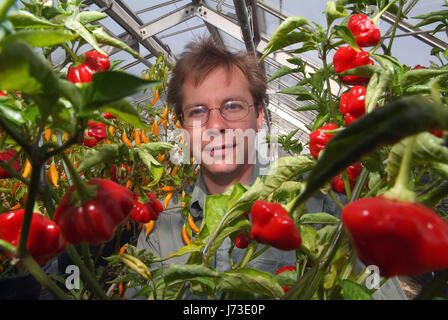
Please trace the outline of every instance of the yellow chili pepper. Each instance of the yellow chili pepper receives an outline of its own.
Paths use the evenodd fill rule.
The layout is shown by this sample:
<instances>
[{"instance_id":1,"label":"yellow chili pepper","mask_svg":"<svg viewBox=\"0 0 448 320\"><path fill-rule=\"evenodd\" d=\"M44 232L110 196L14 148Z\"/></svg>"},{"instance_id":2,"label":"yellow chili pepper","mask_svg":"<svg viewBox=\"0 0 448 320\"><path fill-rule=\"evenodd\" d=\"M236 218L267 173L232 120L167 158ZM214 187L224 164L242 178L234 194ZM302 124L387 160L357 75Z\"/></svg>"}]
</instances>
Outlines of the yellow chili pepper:
<instances>
[{"instance_id":1,"label":"yellow chili pepper","mask_svg":"<svg viewBox=\"0 0 448 320\"><path fill-rule=\"evenodd\" d=\"M134 140L137 146L140 146L141 144L141 139L140 132L136 129L134 129Z\"/></svg>"},{"instance_id":2,"label":"yellow chili pepper","mask_svg":"<svg viewBox=\"0 0 448 320\"><path fill-rule=\"evenodd\" d=\"M122 140L128 147L132 147L132 144L127 135L126 132L123 132L122 136Z\"/></svg>"},{"instance_id":3,"label":"yellow chili pepper","mask_svg":"<svg viewBox=\"0 0 448 320\"><path fill-rule=\"evenodd\" d=\"M146 144L150 142L149 141L146 135L146 132L143 128L141 131L141 141Z\"/></svg>"},{"instance_id":4,"label":"yellow chili pepper","mask_svg":"<svg viewBox=\"0 0 448 320\"><path fill-rule=\"evenodd\" d=\"M180 122L176 122L176 126L177 128L181 128L182 126Z\"/></svg>"},{"instance_id":5,"label":"yellow chili pepper","mask_svg":"<svg viewBox=\"0 0 448 320\"><path fill-rule=\"evenodd\" d=\"M49 140L51 137L51 133L52 133L51 129L46 129L44 135L44 139L45 137L46 141L50 141Z\"/></svg>"},{"instance_id":6,"label":"yellow chili pepper","mask_svg":"<svg viewBox=\"0 0 448 320\"><path fill-rule=\"evenodd\" d=\"M133 181L129 180L126 182L126 186L124 186L128 189L130 189L132 184L132 182Z\"/></svg>"},{"instance_id":7,"label":"yellow chili pepper","mask_svg":"<svg viewBox=\"0 0 448 320\"><path fill-rule=\"evenodd\" d=\"M164 206L166 209L173 195L173 192L170 192L170 194L169 192L165 198L164 202Z\"/></svg>"},{"instance_id":8,"label":"yellow chili pepper","mask_svg":"<svg viewBox=\"0 0 448 320\"><path fill-rule=\"evenodd\" d=\"M187 217L188 223L191 228L191 229L197 233L199 232L199 228L196 225L191 215L187 215L189 216Z\"/></svg>"},{"instance_id":9,"label":"yellow chili pepper","mask_svg":"<svg viewBox=\"0 0 448 320\"><path fill-rule=\"evenodd\" d=\"M145 228L145 236L148 236L151 231L153 230L154 226L154 220L153 220L149 221L150 222L144 224Z\"/></svg>"},{"instance_id":10,"label":"yellow chili pepper","mask_svg":"<svg viewBox=\"0 0 448 320\"><path fill-rule=\"evenodd\" d=\"M58 172L56 166L54 162L52 162L48 171L47 172L47 177L51 183L55 188L58 188Z\"/></svg>"},{"instance_id":11,"label":"yellow chili pepper","mask_svg":"<svg viewBox=\"0 0 448 320\"><path fill-rule=\"evenodd\" d=\"M183 189L181 197L183 200L185 197L185 192Z\"/></svg>"},{"instance_id":12,"label":"yellow chili pepper","mask_svg":"<svg viewBox=\"0 0 448 320\"><path fill-rule=\"evenodd\" d=\"M165 186L161 188L162 191L167 192L172 192L176 189L172 186Z\"/></svg>"},{"instance_id":13,"label":"yellow chili pepper","mask_svg":"<svg viewBox=\"0 0 448 320\"><path fill-rule=\"evenodd\" d=\"M178 170L178 166L174 166L171 172L171 176L173 176L173 177L177 174Z\"/></svg>"},{"instance_id":14,"label":"yellow chili pepper","mask_svg":"<svg viewBox=\"0 0 448 320\"><path fill-rule=\"evenodd\" d=\"M114 132L114 126L110 125L108 128L108 130L109 134L113 137L115 133Z\"/></svg>"},{"instance_id":15,"label":"yellow chili pepper","mask_svg":"<svg viewBox=\"0 0 448 320\"><path fill-rule=\"evenodd\" d=\"M32 167L30 161L27 159L26 158L23 174L22 172L22 177L27 178L31 172Z\"/></svg>"},{"instance_id":16,"label":"yellow chili pepper","mask_svg":"<svg viewBox=\"0 0 448 320\"><path fill-rule=\"evenodd\" d=\"M183 226L182 229L182 237L186 245L189 245L191 243L187 233L187 230L185 226Z\"/></svg>"},{"instance_id":17,"label":"yellow chili pepper","mask_svg":"<svg viewBox=\"0 0 448 320\"><path fill-rule=\"evenodd\" d=\"M155 122L154 120L153 125L152 131L157 138L159 135L159 129L158 125L156 121Z\"/></svg>"},{"instance_id":18,"label":"yellow chili pepper","mask_svg":"<svg viewBox=\"0 0 448 320\"><path fill-rule=\"evenodd\" d=\"M151 106L154 106L157 101L159 97L159 93L158 90L155 90L154 97L152 101L151 102Z\"/></svg>"}]
</instances>

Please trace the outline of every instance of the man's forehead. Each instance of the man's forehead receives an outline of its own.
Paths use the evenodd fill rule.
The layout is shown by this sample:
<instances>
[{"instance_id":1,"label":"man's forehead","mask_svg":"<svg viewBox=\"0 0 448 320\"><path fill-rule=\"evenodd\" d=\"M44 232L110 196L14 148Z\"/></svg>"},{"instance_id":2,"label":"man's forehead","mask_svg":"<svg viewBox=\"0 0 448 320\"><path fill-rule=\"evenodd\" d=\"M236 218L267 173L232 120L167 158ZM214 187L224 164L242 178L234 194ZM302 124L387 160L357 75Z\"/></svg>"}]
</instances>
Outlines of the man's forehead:
<instances>
[{"instance_id":1,"label":"man's forehead","mask_svg":"<svg viewBox=\"0 0 448 320\"><path fill-rule=\"evenodd\" d=\"M207 71L199 71L186 77L184 84L188 84L197 87L205 81L212 75L216 73L223 72L225 73L226 84L231 83L233 77L237 75L242 76L246 80L247 80L243 72L234 64L228 65L219 65L214 67Z\"/></svg>"}]
</instances>

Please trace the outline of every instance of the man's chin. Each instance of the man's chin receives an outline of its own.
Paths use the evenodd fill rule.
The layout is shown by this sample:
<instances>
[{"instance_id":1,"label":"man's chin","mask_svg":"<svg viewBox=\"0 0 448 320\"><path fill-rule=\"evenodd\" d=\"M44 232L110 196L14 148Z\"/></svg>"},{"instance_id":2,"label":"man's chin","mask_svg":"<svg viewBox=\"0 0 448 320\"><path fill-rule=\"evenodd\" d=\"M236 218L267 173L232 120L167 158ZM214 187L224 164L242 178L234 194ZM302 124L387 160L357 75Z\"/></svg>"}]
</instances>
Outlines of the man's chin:
<instances>
[{"instance_id":1,"label":"man's chin","mask_svg":"<svg viewBox=\"0 0 448 320\"><path fill-rule=\"evenodd\" d=\"M215 164L206 165L202 164L201 166L205 174L212 175L217 177L222 176L226 176L226 177L235 175L239 173L242 168L242 165L235 164L217 163L213 163Z\"/></svg>"}]
</instances>

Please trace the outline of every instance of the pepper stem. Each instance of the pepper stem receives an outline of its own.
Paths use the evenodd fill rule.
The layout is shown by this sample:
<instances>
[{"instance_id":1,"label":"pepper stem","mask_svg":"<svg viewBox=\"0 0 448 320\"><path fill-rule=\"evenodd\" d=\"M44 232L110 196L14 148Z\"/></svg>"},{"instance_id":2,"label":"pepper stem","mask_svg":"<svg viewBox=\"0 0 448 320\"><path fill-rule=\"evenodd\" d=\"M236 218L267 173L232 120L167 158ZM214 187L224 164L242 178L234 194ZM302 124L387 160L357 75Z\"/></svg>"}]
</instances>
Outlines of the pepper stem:
<instances>
[{"instance_id":1,"label":"pepper stem","mask_svg":"<svg viewBox=\"0 0 448 320\"><path fill-rule=\"evenodd\" d=\"M398 1L396 0L394 0L392 1L385 6L375 17L371 19L374 24L376 25L378 20L379 20L382 15L388 10L390 6L396 2Z\"/></svg>"},{"instance_id":2,"label":"pepper stem","mask_svg":"<svg viewBox=\"0 0 448 320\"><path fill-rule=\"evenodd\" d=\"M391 189L384 193L384 197L391 199L396 199L409 202L416 202L416 197L415 192L409 190L409 174L411 166L412 155L417 136L415 135L407 139L406 144L406 148L402 158L399 173L397 177L394 185Z\"/></svg>"}]
</instances>

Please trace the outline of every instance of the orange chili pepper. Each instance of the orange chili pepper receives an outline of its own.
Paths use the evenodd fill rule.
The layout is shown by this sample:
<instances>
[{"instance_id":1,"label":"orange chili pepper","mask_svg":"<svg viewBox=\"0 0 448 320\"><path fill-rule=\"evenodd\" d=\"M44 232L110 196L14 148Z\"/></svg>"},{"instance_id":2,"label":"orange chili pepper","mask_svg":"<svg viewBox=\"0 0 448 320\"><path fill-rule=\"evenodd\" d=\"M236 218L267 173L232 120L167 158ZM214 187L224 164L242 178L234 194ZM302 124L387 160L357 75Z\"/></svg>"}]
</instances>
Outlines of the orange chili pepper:
<instances>
[{"instance_id":1,"label":"orange chili pepper","mask_svg":"<svg viewBox=\"0 0 448 320\"><path fill-rule=\"evenodd\" d=\"M151 106L154 106L157 101L159 97L159 93L158 90L155 90L154 97L152 101L151 102Z\"/></svg>"},{"instance_id":2,"label":"orange chili pepper","mask_svg":"<svg viewBox=\"0 0 448 320\"><path fill-rule=\"evenodd\" d=\"M17 203L16 205L10 208L10 210L16 210L20 208L21 207L20 203Z\"/></svg>"},{"instance_id":3,"label":"orange chili pepper","mask_svg":"<svg viewBox=\"0 0 448 320\"><path fill-rule=\"evenodd\" d=\"M19 182L16 182L13 186L13 187L11 191L12 198L15 198L16 193L21 183L22 182L17 181Z\"/></svg>"},{"instance_id":4,"label":"orange chili pepper","mask_svg":"<svg viewBox=\"0 0 448 320\"><path fill-rule=\"evenodd\" d=\"M164 206L166 209L173 195L173 192L170 192L170 194L169 192L165 198L164 202Z\"/></svg>"},{"instance_id":5,"label":"orange chili pepper","mask_svg":"<svg viewBox=\"0 0 448 320\"><path fill-rule=\"evenodd\" d=\"M23 174L22 172L22 177L27 178L31 172L32 167L30 161L27 159L26 158Z\"/></svg>"},{"instance_id":6,"label":"orange chili pepper","mask_svg":"<svg viewBox=\"0 0 448 320\"><path fill-rule=\"evenodd\" d=\"M124 246L122 246L119 251L119 254L121 254L125 253L126 249L126 247Z\"/></svg>"},{"instance_id":7,"label":"orange chili pepper","mask_svg":"<svg viewBox=\"0 0 448 320\"><path fill-rule=\"evenodd\" d=\"M51 129L46 129L44 135L44 139L45 137L46 141L50 141L49 140L51 137L51 133L52 133Z\"/></svg>"},{"instance_id":8,"label":"orange chili pepper","mask_svg":"<svg viewBox=\"0 0 448 320\"><path fill-rule=\"evenodd\" d=\"M196 225L191 215L188 215L187 219L188 223L192 230L196 232L197 233L199 232L199 228Z\"/></svg>"},{"instance_id":9,"label":"orange chili pepper","mask_svg":"<svg viewBox=\"0 0 448 320\"><path fill-rule=\"evenodd\" d=\"M181 128L182 126L180 122L176 122L176 126L177 128Z\"/></svg>"},{"instance_id":10,"label":"orange chili pepper","mask_svg":"<svg viewBox=\"0 0 448 320\"><path fill-rule=\"evenodd\" d=\"M124 186L128 189L130 189L131 185L132 185L132 181L130 180L129 179L126 183L126 186Z\"/></svg>"},{"instance_id":11,"label":"orange chili pepper","mask_svg":"<svg viewBox=\"0 0 448 320\"><path fill-rule=\"evenodd\" d=\"M186 245L189 245L191 243L187 233L187 230L185 226L183 226L182 229L182 237Z\"/></svg>"},{"instance_id":12,"label":"orange chili pepper","mask_svg":"<svg viewBox=\"0 0 448 320\"><path fill-rule=\"evenodd\" d=\"M134 129L134 140L137 146L140 146L141 144L141 139L140 132L136 129Z\"/></svg>"},{"instance_id":13,"label":"orange chili pepper","mask_svg":"<svg viewBox=\"0 0 448 320\"><path fill-rule=\"evenodd\" d=\"M181 197L183 200L185 197L185 192L183 189Z\"/></svg>"},{"instance_id":14,"label":"orange chili pepper","mask_svg":"<svg viewBox=\"0 0 448 320\"><path fill-rule=\"evenodd\" d=\"M55 188L58 188L58 172L56 166L54 162L52 162L48 171L47 172L47 177L51 183Z\"/></svg>"},{"instance_id":15,"label":"orange chili pepper","mask_svg":"<svg viewBox=\"0 0 448 320\"><path fill-rule=\"evenodd\" d=\"M149 176L146 176L144 181L144 185L148 185L149 181Z\"/></svg>"},{"instance_id":16,"label":"orange chili pepper","mask_svg":"<svg viewBox=\"0 0 448 320\"><path fill-rule=\"evenodd\" d=\"M165 157L165 155L159 154L157 157L160 162L164 161Z\"/></svg>"},{"instance_id":17,"label":"orange chili pepper","mask_svg":"<svg viewBox=\"0 0 448 320\"><path fill-rule=\"evenodd\" d=\"M146 135L146 132L143 128L141 131L141 141L146 144L150 142L149 141Z\"/></svg>"},{"instance_id":18,"label":"orange chili pepper","mask_svg":"<svg viewBox=\"0 0 448 320\"><path fill-rule=\"evenodd\" d=\"M172 186L165 186L161 188L161 190L167 192L171 192L175 190L176 189Z\"/></svg>"},{"instance_id":19,"label":"orange chili pepper","mask_svg":"<svg viewBox=\"0 0 448 320\"><path fill-rule=\"evenodd\" d=\"M163 125L165 132L167 130L167 126L168 122L165 118L165 120L163 120Z\"/></svg>"},{"instance_id":20,"label":"orange chili pepper","mask_svg":"<svg viewBox=\"0 0 448 320\"><path fill-rule=\"evenodd\" d=\"M178 170L178 166L174 166L171 172L171 176L173 176L173 177L177 174Z\"/></svg>"},{"instance_id":21,"label":"orange chili pepper","mask_svg":"<svg viewBox=\"0 0 448 320\"><path fill-rule=\"evenodd\" d=\"M153 132L156 137L160 136L159 135L159 129L158 125L156 121L154 121L153 124L151 131Z\"/></svg>"},{"instance_id":22,"label":"orange chili pepper","mask_svg":"<svg viewBox=\"0 0 448 320\"><path fill-rule=\"evenodd\" d=\"M153 220L149 221L150 222L144 224L145 228L145 236L148 236L151 231L153 230L154 226L154 220Z\"/></svg>"},{"instance_id":23,"label":"orange chili pepper","mask_svg":"<svg viewBox=\"0 0 448 320\"><path fill-rule=\"evenodd\" d=\"M132 144L127 135L126 132L123 132L122 136L122 140L128 147L132 147Z\"/></svg>"},{"instance_id":24,"label":"orange chili pepper","mask_svg":"<svg viewBox=\"0 0 448 320\"><path fill-rule=\"evenodd\" d=\"M123 282L120 282L118 285L118 292L120 296L122 296L124 292L123 287Z\"/></svg>"},{"instance_id":25,"label":"orange chili pepper","mask_svg":"<svg viewBox=\"0 0 448 320\"><path fill-rule=\"evenodd\" d=\"M108 130L109 134L113 137L115 133L114 130L114 126L110 125L108 128Z\"/></svg>"}]
</instances>

